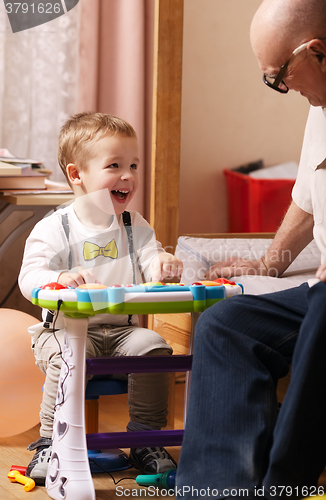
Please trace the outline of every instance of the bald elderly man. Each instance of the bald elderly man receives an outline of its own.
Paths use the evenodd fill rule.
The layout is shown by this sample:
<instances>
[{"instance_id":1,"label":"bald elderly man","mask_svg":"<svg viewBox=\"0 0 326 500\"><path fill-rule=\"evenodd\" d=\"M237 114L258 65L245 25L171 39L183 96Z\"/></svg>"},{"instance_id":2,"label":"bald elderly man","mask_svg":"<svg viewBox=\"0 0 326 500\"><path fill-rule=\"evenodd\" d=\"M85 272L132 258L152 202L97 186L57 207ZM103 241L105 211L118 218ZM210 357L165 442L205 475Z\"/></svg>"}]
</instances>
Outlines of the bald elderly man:
<instances>
[{"instance_id":1,"label":"bald elderly man","mask_svg":"<svg viewBox=\"0 0 326 500\"><path fill-rule=\"evenodd\" d=\"M312 105L307 124L297 180L293 192L293 201L271 246L264 257L258 261L234 260L211 267L207 277L234 276L248 272L279 276L314 236L322 256L322 263L316 274L317 283L310 287L307 282L299 287L267 295L234 297L213 306L201 315L196 329L190 399L184 439L177 474L176 493L179 498L243 497L248 498L300 498L323 494L323 488L315 489L326 462L326 209L326 0L264 0L255 15L251 27L251 43L263 75L264 82L274 91L287 93L290 89L301 93ZM276 387L279 378L287 374L291 363L292 367L291 382L281 410L277 410ZM290 254L292 259L285 261L280 258ZM275 263L275 255L281 256Z\"/></svg>"}]
</instances>

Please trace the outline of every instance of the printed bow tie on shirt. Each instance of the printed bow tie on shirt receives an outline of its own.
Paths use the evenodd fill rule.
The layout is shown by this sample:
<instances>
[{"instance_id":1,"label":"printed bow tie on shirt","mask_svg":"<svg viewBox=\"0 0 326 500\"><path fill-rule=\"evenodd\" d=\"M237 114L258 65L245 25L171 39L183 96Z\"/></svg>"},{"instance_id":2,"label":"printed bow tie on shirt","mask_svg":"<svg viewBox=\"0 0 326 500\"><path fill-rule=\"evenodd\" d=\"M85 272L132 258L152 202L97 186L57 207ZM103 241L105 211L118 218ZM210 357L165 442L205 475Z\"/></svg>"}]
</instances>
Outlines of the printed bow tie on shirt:
<instances>
[{"instance_id":1,"label":"printed bow tie on shirt","mask_svg":"<svg viewBox=\"0 0 326 500\"><path fill-rule=\"evenodd\" d=\"M108 257L112 259L116 259L118 254L116 243L114 238L105 247L101 247L96 244L89 242L85 242L83 252L85 261L92 260L99 256Z\"/></svg>"}]
</instances>

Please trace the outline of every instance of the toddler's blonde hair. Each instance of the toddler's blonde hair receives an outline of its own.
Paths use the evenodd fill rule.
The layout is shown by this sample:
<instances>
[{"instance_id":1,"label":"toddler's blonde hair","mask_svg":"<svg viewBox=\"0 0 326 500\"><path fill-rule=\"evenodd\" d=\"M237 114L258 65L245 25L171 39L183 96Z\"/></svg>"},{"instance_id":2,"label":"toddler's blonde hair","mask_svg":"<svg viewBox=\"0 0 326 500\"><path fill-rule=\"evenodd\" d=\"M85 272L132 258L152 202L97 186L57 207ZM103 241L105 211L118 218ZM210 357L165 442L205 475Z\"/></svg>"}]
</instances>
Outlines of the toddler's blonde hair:
<instances>
[{"instance_id":1,"label":"toddler's blonde hair","mask_svg":"<svg viewBox=\"0 0 326 500\"><path fill-rule=\"evenodd\" d=\"M124 120L113 115L109 114L89 112L73 115L62 127L59 137L58 154L58 162L69 184L69 181L66 170L66 166L71 163L75 164L82 170L86 170L87 166L87 161L91 156L95 141L105 136L113 136L120 134L129 137L137 138L136 132L130 124Z\"/></svg>"}]
</instances>

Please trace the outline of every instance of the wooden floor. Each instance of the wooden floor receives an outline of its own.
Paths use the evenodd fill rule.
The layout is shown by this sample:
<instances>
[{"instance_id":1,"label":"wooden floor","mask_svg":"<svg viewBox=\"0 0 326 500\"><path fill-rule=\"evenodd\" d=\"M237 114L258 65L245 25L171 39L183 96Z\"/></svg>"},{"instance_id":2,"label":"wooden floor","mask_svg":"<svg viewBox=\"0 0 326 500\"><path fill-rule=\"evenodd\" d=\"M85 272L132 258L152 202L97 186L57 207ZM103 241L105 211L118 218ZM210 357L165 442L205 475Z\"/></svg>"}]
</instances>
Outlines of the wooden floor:
<instances>
[{"instance_id":1,"label":"wooden floor","mask_svg":"<svg viewBox=\"0 0 326 500\"><path fill-rule=\"evenodd\" d=\"M7 477L7 475L12 465L27 466L33 456L33 452L27 451L26 448L30 443L39 438L39 434L38 426L22 434L8 438L4 438L0 439L0 499L3 500L29 499L34 500L49 500L45 487L36 487L30 492L24 492L23 485L16 483L11 483ZM122 488L125 490L126 496L145 496L140 493L132 495L132 490L136 489L140 490L142 488L136 484L135 479L139 472L135 469L131 468L126 470L112 473L114 480L107 474L94 474L93 477L96 494L96 500L113 499L121 497ZM99 432L113 432L124 431L129 420L127 400L127 395L119 395L117 396L111 396L101 397L100 402L100 416L99 421L100 425ZM176 389L175 428L183 428L183 417L184 383L176 383ZM176 461L178 461L180 451L180 447L166 448ZM118 481L123 478L130 478L122 481L116 486L114 481ZM176 497L170 496L168 498L174 499ZM125 450L127 454L130 450ZM119 489L115 492L118 485Z\"/></svg>"}]
</instances>

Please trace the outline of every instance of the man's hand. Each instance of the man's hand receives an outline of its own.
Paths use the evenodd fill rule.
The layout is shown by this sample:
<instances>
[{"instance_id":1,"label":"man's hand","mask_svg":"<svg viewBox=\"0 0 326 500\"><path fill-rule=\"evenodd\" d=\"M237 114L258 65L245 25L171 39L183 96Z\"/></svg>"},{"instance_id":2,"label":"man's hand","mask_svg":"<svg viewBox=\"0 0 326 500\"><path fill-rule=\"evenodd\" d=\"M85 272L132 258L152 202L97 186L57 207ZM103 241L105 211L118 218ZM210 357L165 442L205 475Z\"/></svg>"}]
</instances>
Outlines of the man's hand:
<instances>
[{"instance_id":1,"label":"man's hand","mask_svg":"<svg viewBox=\"0 0 326 500\"><path fill-rule=\"evenodd\" d=\"M151 276L153 281L158 281L162 279L177 277L180 278L183 270L183 265L182 261L170 253L162 252L153 258L150 264L151 272Z\"/></svg>"},{"instance_id":2,"label":"man's hand","mask_svg":"<svg viewBox=\"0 0 326 500\"><path fill-rule=\"evenodd\" d=\"M58 281L61 285L68 286L75 288L81 285L88 283L100 283L95 277L92 271L88 269L84 269L80 267L75 272L73 268L71 271L64 272L59 275Z\"/></svg>"},{"instance_id":3,"label":"man's hand","mask_svg":"<svg viewBox=\"0 0 326 500\"><path fill-rule=\"evenodd\" d=\"M277 277L283 273L303 249L313 238L313 216L299 208L293 200L280 227L264 257L258 260L248 260L233 258L216 264L211 267L205 276L209 279L215 279L219 277L223 277L228 278L233 276L248 275L257 275Z\"/></svg>"},{"instance_id":4,"label":"man's hand","mask_svg":"<svg viewBox=\"0 0 326 500\"><path fill-rule=\"evenodd\" d=\"M321 281L326 282L326 262L322 264L321 264L317 270L316 274L316 278L320 279Z\"/></svg>"},{"instance_id":5,"label":"man's hand","mask_svg":"<svg viewBox=\"0 0 326 500\"><path fill-rule=\"evenodd\" d=\"M250 260L234 258L230 258L225 261L217 263L210 268L204 278L211 279L215 279L220 277L229 278L234 276L247 275L252 275L275 276L276 274L273 269L268 269L264 262L263 258L258 260Z\"/></svg>"}]
</instances>

